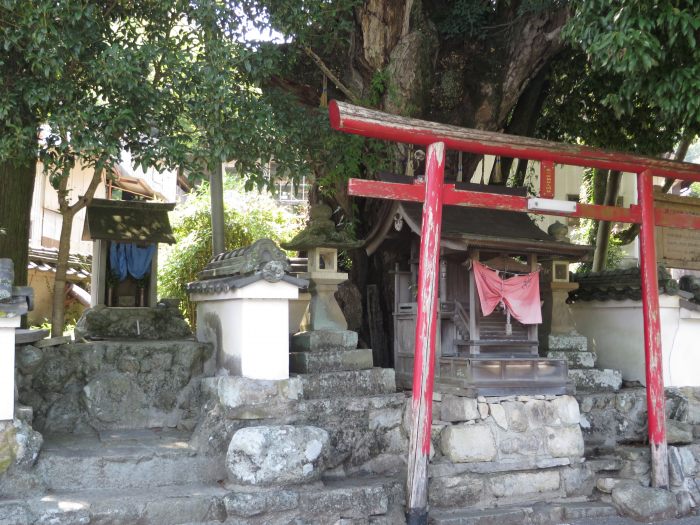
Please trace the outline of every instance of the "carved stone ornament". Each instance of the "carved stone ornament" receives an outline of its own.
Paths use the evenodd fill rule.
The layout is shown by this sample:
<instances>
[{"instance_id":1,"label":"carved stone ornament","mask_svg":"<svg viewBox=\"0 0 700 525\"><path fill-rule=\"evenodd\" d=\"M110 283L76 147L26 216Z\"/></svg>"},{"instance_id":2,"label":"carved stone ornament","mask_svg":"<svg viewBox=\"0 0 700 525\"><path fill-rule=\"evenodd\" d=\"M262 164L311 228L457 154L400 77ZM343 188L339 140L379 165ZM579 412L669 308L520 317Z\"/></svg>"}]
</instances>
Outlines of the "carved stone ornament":
<instances>
[{"instance_id":1,"label":"carved stone ornament","mask_svg":"<svg viewBox=\"0 0 700 525\"><path fill-rule=\"evenodd\" d=\"M273 283L278 282L282 279L285 274L285 269L283 265L278 261L268 261L262 269L262 275L264 280Z\"/></svg>"}]
</instances>

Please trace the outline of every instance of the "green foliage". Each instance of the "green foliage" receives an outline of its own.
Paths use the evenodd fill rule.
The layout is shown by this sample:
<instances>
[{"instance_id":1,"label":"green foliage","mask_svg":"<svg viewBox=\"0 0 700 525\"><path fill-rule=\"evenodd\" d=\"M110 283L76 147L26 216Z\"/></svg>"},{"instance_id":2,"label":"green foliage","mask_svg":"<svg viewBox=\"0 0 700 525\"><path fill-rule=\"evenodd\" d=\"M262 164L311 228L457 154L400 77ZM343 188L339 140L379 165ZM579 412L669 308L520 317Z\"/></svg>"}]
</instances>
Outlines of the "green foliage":
<instances>
[{"instance_id":1,"label":"green foliage","mask_svg":"<svg viewBox=\"0 0 700 525\"><path fill-rule=\"evenodd\" d=\"M193 324L195 317L195 307L189 301L183 287L186 283L196 280L196 276L211 259L212 247L210 196L208 185L203 183L188 199L185 203L178 206L172 217L173 228L177 243L163 250L158 276L158 288L160 297L176 297L180 299L184 315ZM301 228L303 217L292 213L286 209L279 206L269 194L256 191L245 191L242 182L228 176L225 180L225 247L227 251L251 244L256 240L265 237L270 238L277 242L287 241Z\"/></svg>"},{"instance_id":2,"label":"green foliage","mask_svg":"<svg viewBox=\"0 0 700 525\"><path fill-rule=\"evenodd\" d=\"M681 128L658 107L637 96L631 101L630 113L619 117L606 103L606 97L622 83L627 81L624 75L604 72L594 69L581 51L566 51L551 66L549 89L537 127L537 136L551 140L578 143L611 150L635 152L655 156L672 150L680 137Z\"/></svg>"},{"instance_id":3,"label":"green foliage","mask_svg":"<svg viewBox=\"0 0 700 525\"><path fill-rule=\"evenodd\" d=\"M700 48L697 39L700 28L700 3L693 0L662 0L653 2L632 0L572 0L573 15L565 34L572 44L581 48L587 55L594 70L619 76L621 80L612 91L603 98L602 102L619 116L633 113L636 102L640 99L650 106L657 108L680 128L689 127L697 129L700 124Z\"/></svg>"},{"instance_id":4,"label":"green foliage","mask_svg":"<svg viewBox=\"0 0 700 525\"><path fill-rule=\"evenodd\" d=\"M79 160L85 166L116 163L123 148L129 150L136 165L160 167L184 166L198 174L209 163L236 158L240 167L261 179L259 165L274 155L278 162L298 166L297 151L285 147L279 132L284 127L257 86L275 70L276 55L264 49L253 49L242 41L246 20L233 0L155 0L147 2L86 0L79 2L0 0L0 159L35 158L37 126L47 124L51 132L43 145L42 157L54 184Z\"/></svg>"}]
</instances>

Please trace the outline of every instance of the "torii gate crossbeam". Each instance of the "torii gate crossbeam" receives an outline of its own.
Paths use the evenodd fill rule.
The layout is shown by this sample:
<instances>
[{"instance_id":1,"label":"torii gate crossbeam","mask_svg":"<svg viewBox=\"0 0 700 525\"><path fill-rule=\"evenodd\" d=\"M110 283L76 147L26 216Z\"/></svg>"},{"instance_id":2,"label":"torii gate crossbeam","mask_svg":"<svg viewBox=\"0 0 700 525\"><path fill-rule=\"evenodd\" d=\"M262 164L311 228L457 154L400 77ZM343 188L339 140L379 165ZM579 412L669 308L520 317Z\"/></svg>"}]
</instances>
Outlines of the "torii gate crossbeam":
<instances>
[{"instance_id":1,"label":"torii gate crossbeam","mask_svg":"<svg viewBox=\"0 0 700 525\"><path fill-rule=\"evenodd\" d=\"M353 179L349 180L349 194L358 196L423 202L418 299L412 407L412 421L409 450L407 484L407 518L409 524L427 524L427 469L430 446L436 327L437 323L437 282L442 205L462 205L528 212L528 200L522 197L458 190L452 185L444 185L444 166L446 149L542 161L540 197L552 198L554 194L554 163L615 170L637 174L638 205L625 208L579 204L574 212L537 211L542 213L640 224L640 258L643 307L649 438L651 450L652 486L668 487L668 472L657 272L654 232L655 225L679 228L700 229L700 217L653 208L653 175L700 182L700 165L633 155L457 127L397 116L332 100L329 105L330 122L334 129L363 136L427 146L425 183L401 184Z\"/></svg>"}]
</instances>

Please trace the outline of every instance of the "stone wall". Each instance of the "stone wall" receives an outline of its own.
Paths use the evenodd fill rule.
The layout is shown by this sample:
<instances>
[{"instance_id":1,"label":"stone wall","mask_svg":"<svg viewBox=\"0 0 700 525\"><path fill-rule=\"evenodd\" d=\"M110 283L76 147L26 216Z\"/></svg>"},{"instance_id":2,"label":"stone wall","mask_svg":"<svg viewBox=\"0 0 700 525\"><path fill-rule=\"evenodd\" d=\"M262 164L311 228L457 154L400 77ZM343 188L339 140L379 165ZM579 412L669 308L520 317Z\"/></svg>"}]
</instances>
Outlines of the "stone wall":
<instances>
[{"instance_id":1,"label":"stone wall","mask_svg":"<svg viewBox=\"0 0 700 525\"><path fill-rule=\"evenodd\" d=\"M167 427L194 428L200 415L199 392L199 378L205 371L205 363L210 361L212 350L210 346L192 341L135 341L131 340L65 344L60 346L40 348L31 345L19 346L16 352L16 382L19 402L34 409L34 427L41 432L85 432L96 430L153 427Z\"/></svg>"},{"instance_id":2,"label":"stone wall","mask_svg":"<svg viewBox=\"0 0 700 525\"><path fill-rule=\"evenodd\" d=\"M580 416L577 400L570 396L514 396L494 398L474 398L436 394L434 400L433 455L430 467L430 501L432 506L439 507L470 506L487 507L527 501L544 501L571 495L584 494L592 489L590 475L584 472L583 460L584 444L579 422Z\"/></svg>"}]
</instances>

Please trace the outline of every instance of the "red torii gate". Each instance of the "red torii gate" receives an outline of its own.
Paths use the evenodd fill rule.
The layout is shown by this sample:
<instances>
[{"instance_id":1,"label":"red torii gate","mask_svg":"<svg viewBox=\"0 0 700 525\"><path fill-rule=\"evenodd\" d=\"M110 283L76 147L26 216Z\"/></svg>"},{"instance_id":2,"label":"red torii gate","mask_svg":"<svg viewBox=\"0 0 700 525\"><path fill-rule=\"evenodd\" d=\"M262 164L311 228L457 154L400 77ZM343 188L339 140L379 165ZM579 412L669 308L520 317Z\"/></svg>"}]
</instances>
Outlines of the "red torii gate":
<instances>
[{"instance_id":1,"label":"red torii gate","mask_svg":"<svg viewBox=\"0 0 700 525\"><path fill-rule=\"evenodd\" d=\"M425 183L407 184L351 179L348 186L350 195L423 202L423 210L419 264L418 298L412 404L412 421L409 449L407 483L407 518L409 524L427 524L427 468L430 450L435 344L437 325L437 282L442 210L443 205L461 205L605 220L640 224L640 259L643 308L649 441L651 449L652 486L668 487L668 471L656 255L654 229L656 225L677 228L700 229L700 216L653 208L653 176L659 176L700 182L700 165L605 151L596 149L464 128L397 116L332 100L329 105L330 124L336 130L368 137L427 146ZM637 174L638 204L626 208L578 203L571 212L556 210L555 201L544 202L544 208L530 209L526 197L457 190L454 184L443 184L446 148L467 152L541 161L540 198L551 199L554 195L554 163L632 172Z\"/></svg>"}]
</instances>

